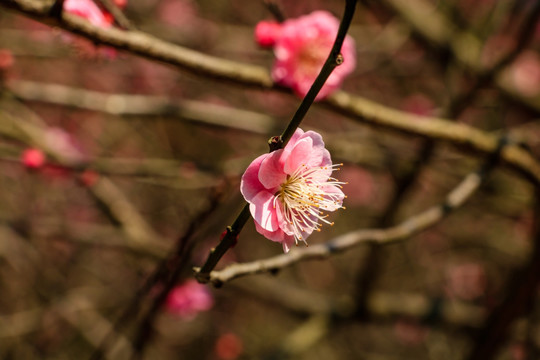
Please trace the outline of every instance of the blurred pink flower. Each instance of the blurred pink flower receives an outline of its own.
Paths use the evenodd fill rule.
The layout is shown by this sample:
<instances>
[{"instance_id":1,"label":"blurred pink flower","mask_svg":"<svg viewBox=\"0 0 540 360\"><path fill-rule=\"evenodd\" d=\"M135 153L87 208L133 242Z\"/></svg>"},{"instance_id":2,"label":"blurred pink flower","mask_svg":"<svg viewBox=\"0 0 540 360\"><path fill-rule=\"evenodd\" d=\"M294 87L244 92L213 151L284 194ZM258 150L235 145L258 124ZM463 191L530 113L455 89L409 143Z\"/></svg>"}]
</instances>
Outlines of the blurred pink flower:
<instances>
[{"instance_id":1,"label":"blurred pink flower","mask_svg":"<svg viewBox=\"0 0 540 360\"><path fill-rule=\"evenodd\" d=\"M320 231L321 222L332 225L321 211L334 211L342 207L342 202L345 196L341 190L340 182L330 176L337 166L332 164L330 154L325 148L321 135L312 131L305 132L298 128L285 148L260 156L251 163L242 177L241 184L241 191L245 199L250 205L250 211L254 219L257 231L270 240L282 243L284 251L288 252L293 243L301 241L307 244L305 239L315 230Z\"/></svg>"},{"instance_id":2,"label":"blurred pink flower","mask_svg":"<svg viewBox=\"0 0 540 360\"><path fill-rule=\"evenodd\" d=\"M33 148L29 148L24 150L21 156L21 161L24 166L29 169L37 169L42 167L45 163L46 158L44 154L40 149Z\"/></svg>"},{"instance_id":3,"label":"blurred pink flower","mask_svg":"<svg viewBox=\"0 0 540 360\"><path fill-rule=\"evenodd\" d=\"M94 25L101 27L109 27L112 23L112 19L109 14L103 11L91 0L65 0L64 5L64 10L67 12L84 18Z\"/></svg>"},{"instance_id":4,"label":"blurred pink flower","mask_svg":"<svg viewBox=\"0 0 540 360\"><path fill-rule=\"evenodd\" d=\"M519 92L526 96L534 96L540 92L540 57L535 52L527 51L518 57L510 69L510 75L514 85Z\"/></svg>"},{"instance_id":5,"label":"blurred pink flower","mask_svg":"<svg viewBox=\"0 0 540 360\"><path fill-rule=\"evenodd\" d=\"M213 298L210 292L206 286L201 284L196 281L191 279L171 290L165 302L165 307L169 313L175 314L188 319L194 318L197 313L209 310L213 305Z\"/></svg>"},{"instance_id":6,"label":"blurred pink flower","mask_svg":"<svg viewBox=\"0 0 540 360\"><path fill-rule=\"evenodd\" d=\"M76 141L71 135L71 134L60 128L56 127L52 127L47 129L44 135L45 144L47 145L50 150L59 154L67 160L73 162L80 162L84 160L84 156L82 152L79 147L79 145Z\"/></svg>"},{"instance_id":7,"label":"blurred pink flower","mask_svg":"<svg viewBox=\"0 0 540 360\"><path fill-rule=\"evenodd\" d=\"M274 46L278 37L280 36L282 27L278 22L274 21L261 21L256 25L255 32L255 42L262 47L270 47Z\"/></svg>"},{"instance_id":8,"label":"blurred pink flower","mask_svg":"<svg viewBox=\"0 0 540 360\"><path fill-rule=\"evenodd\" d=\"M297 95L301 97L305 96L319 73L331 49L339 27L339 20L326 11L315 11L313 13L283 22L279 31L267 29L265 34L267 43L274 42L274 52L276 59L272 71L272 77L275 82L284 86L292 88ZM345 61L334 70L317 96L316 100L322 99L340 87L345 77L353 71L356 65L356 57L354 40L348 35L343 44L341 51ZM261 34L265 28L257 28Z\"/></svg>"}]
</instances>

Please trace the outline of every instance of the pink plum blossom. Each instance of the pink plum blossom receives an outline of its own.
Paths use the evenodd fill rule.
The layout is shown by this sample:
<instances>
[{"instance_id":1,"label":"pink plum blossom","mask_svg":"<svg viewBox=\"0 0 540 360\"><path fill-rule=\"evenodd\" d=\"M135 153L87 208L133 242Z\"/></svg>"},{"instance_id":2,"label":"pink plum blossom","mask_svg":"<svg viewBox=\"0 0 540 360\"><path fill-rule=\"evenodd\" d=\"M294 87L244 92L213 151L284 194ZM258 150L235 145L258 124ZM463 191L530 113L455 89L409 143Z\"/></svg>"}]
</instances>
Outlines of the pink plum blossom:
<instances>
[{"instance_id":1,"label":"pink plum blossom","mask_svg":"<svg viewBox=\"0 0 540 360\"><path fill-rule=\"evenodd\" d=\"M39 149L33 148L29 148L24 150L21 156L21 161L24 166L29 169L38 169L42 167L45 163L46 159L45 154Z\"/></svg>"},{"instance_id":2,"label":"pink plum blossom","mask_svg":"<svg viewBox=\"0 0 540 360\"><path fill-rule=\"evenodd\" d=\"M336 37L339 26L339 20L326 11L316 11L311 14L287 20L281 24L279 31L266 27L266 43L274 43L275 62L272 71L272 77L275 82L281 85L292 88L295 93L301 97L305 96L319 73L328 56ZM341 52L345 61L334 70L317 96L316 100L322 99L340 87L345 77L353 71L356 65L356 57L354 40L350 36L346 36ZM260 35L259 42L263 39L262 34L266 24L262 29L258 26L255 31L257 36L257 29Z\"/></svg>"},{"instance_id":3,"label":"pink plum blossom","mask_svg":"<svg viewBox=\"0 0 540 360\"><path fill-rule=\"evenodd\" d=\"M94 25L101 27L110 27L112 23L112 19L109 14L103 11L91 0L65 0L63 9L67 12L84 18Z\"/></svg>"},{"instance_id":4,"label":"pink plum blossom","mask_svg":"<svg viewBox=\"0 0 540 360\"><path fill-rule=\"evenodd\" d=\"M327 215L323 215L323 211L334 211L342 207L342 202L345 196L341 190L341 183L329 175L340 165L333 165L331 160L330 153L326 150L321 135L313 131L305 132L298 128L284 148L258 157L251 163L242 177L241 184L241 191L244 197L249 204L250 211L255 221L256 230L270 240L281 243L285 252L289 251L293 243L297 244L301 241L307 244L305 239L315 230L320 232L321 222L332 225L327 219Z\"/></svg>"},{"instance_id":5,"label":"pink plum blossom","mask_svg":"<svg viewBox=\"0 0 540 360\"><path fill-rule=\"evenodd\" d=\"M169 313L175 314L188 319L194 318L197 313L209 310L213 305L213 299L211 294L207 287L194 280L189 280L171 290L165 302L165 307Z\"/></svg>"}]
</instances>

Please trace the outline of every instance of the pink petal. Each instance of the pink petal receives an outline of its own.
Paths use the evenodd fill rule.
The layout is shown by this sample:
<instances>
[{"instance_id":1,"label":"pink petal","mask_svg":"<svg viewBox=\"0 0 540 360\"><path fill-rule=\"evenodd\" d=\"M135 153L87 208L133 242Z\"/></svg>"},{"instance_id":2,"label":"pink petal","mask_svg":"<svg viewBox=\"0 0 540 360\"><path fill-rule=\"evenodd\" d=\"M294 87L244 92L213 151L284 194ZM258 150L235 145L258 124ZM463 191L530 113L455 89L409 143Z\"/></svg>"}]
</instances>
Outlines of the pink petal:
<instances>
[{"instance_id":1,"label":"pink petal","mask_svg":"<svg viewBox=\"0 0 540 360\"><path fill-rule=\"evenodd\" d=\"M260 169L261 163L264 159L271 154L263 154L255 159L248 167L242 177L241 181L240 190L246 201L250 202L257 194L265 189L259 180L258 174Z\"/></svg>"},{"instance_id":2,"label":"pink petal","mask_svg":"<svg viewBox=\"0 0 540 360\"><path fill-rule=\"evenodd\" d=\"M250 211L256 223L257 223L263 228L268 231L275 231L279 229L279 223L277 215L277 211L274 205L275 196L271 193L267 191L261 191L253 198L250 204Z\"/></svg>"},{"instance_id":3,"label":"pink petal","mask_svg":"<svg viewBox=\"0 0 540 360\"><path fill-rule=\"evenodd\" d=\"M282 242L283 249L284 253L288 253L290 250L293 244L295 243L294 238L290 237L283 241Z\"/></svg>"},{"instance_id":4,"label":"pink petal","mask_svg":"<svg viewBox=\"0 0 540 360\"><path fill-rule=\"evenodd\" d=\"M313 146L313 142L310 137L305 137L298 141L294 146L288 157L285 162L284 171L287 174L292 174L299 168L303 165L308 165L310 159Z\"/></svg>"},{"instance_id":5,"label":"pink petal","mask_svg":"<svg viewBox=\"0 0 540 360\"><path fill-rule=\"evenodd\" d=\"M285 182L286 178L286 175L283 171L283 166L280 160L281 155L284 150L278 150L269 154L261 163L259 172L258 177L260 182L264 187L270 191L275 192L281 184Z\"/></svg>"},{"instance_id":6,"label":"pink petal","mask_svg":"<svg viewBox=\"0 0 540 360\"><path fill-rule=\"evenodd\" d=\"M258 232L265 237L270 240L276 242L278 242L290 244L294 243L294 237L285 233L284 233L282 229L279 229L275 231L269 231L263 228L256 222L255 221L255 225L257 232Z\"/></svg>"}]
</instances>

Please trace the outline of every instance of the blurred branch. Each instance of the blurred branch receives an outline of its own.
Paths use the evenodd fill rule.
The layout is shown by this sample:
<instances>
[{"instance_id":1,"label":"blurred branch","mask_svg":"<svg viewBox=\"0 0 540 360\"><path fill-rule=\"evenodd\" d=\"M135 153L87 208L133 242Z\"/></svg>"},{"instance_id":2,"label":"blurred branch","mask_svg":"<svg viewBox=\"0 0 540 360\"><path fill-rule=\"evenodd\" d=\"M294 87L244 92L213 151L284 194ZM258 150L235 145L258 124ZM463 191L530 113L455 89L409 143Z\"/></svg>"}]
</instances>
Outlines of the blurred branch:
<instances>
[{"instance_id":1,"label":"blurred branch","mask_svg":"<svg viewBox=\"0 0 540 360\"><path fill-rule=\"evenodd\" d=\"M515 89L500 76L498 76L503 68L510 64L534 35L534 27L537 22L540 6L538 2L533 2L533 9L527 13L527 17L523 24L515 46L494 68L484 68L479 61L484 43L471 32L461 30L448 19L431 3L425 0L416 0L404 2L400 0L386 0L382 2L402 18L419 37L434 47L450 53L454 59L468 70L483 80L482 82L494 80L496 86L506 94L523 105L540 112L540 103L537 99L527 99L517 93Z\"/></svg>"},{"instance_id":2,"label":"blurred branch","mask_svg":"<svg viewBox=\"0 0 540 360\"><path fill-rule=\"evenodd\" d=\"M445 300L438 298L433 298L419 293L403 292L374 291L367 297L367 310L372 318L387 320L404 317L417 319L421 321L429 317L431 323L453 327L476 328L480 326L485 318L485 310L477 306L454 300ZM266 277L246 278L228 285L234 289L254 295L262 301L272 304L278 304L284 308L299 314L307 314L311 315L322 314L339 319L348 319L357 305L352 297L346 296L334 297L310 290L303 289L296 285Z\"/></svg>"},{"instance_id":3,"label":"blurred branch","mask_svg":"<svg viewBox=\"0 0 540 360\"><path fill-rule=\"evenodd\" d=\"M196 74L205 75L217 79L226 80L258 87L271 88L273 84L269 73L265 68L218 58L175 45L139 31L125 31L114 28L102 28L94 26L80 17L70 14L64 14L61 20L49 16L50 2L31 0L0 0L0 6L15 10L25 15L52 26L57 26L87 38L91 41L125 50L144 57L173 65Z\"/></svg>"},{"instance_id":4,"label":"blurred branch","mask_svg":"<svg viewBox=\"0 0 540 360\"><path fill-rule=\"evenodd\" d=\"M385 107L372 101L353 96L344 92L339 91L329 98L327 104L337 111L346 115L360 117L362 121L375 126L396 130L413 135L419 135L433 139L443 141L479 153L492 153L496 151L498 138L488 133L464 124L455 123L442 119L425 117L403 112ZM520 147L510 143L503 150L500 156L503 162L518 170L530 180L536 183L540 182L540 163L528 152Z\"/></svg>"},{"instance_id":5,"label":"blurred branch","mask_svg":"<svg viewBox=\"0 0 540 360\"><path fill-rule=\"evenodd\" d=\"M524 25L520 29L520 33L518 37L518 45L492 66L478 73L471 86L452 98L444 111L442 116L457 120L462 113L473 103L480 90L503 70L514 59L519 55L525 46L531 39L535 24L540 14L540 2L537 2L533 11L529 13ZM384 227L391 225L411 187L417 182L423 170L431 161L436 149L436 143L432 138L424 139L420 150L410 169L403 175L393 174L397 180L394 193L385 210L377 226ZM371 246L365 262L360 267L357 291L358 313L360 317L364 316L366 298L379 277L383 254L379 246L375 244Z\"/></svg>"},{"instance_id":6,"label":"blurred branch","mask_svg":"<svg viewBox=\"0 0 540 360\"><path fill-rule=\"evenodd\" d=\"M135 350L133 357L140 357L153 334L153 324L158 313L169 293L179 280L183 271L189 268L188 258L193 246L193 238L202 225L218 207L224 193L223 188L215 187L209 195L209 202L203 210L198 213L196 217L192 219L184 233L178 238L174 247L165 258L161 260L154 270L148 277L143 285L135 295L130 303L125 309L115 323L113 328L108 334L104 334L100 343L92 357L95 360L103 358L117 342L117 338L111 335L121 329L129 322L134 320L141 311L141 306L145 298L150 295L150 304L141 315L142 319L136 331L134 345ZM152 288L157 292L151 293Z\"/></svg>"},{"instance_id":7,"label":"blurred branch","mask_svg":"<svg viewBox=\"0 0 540 360\"><path fill-rule=\"evenodd\" d=\"M97 348L101 340L105 334L110 334L112 330L112 324L95 309L93 305L88 299L83 296L72 294L55 306L56 311L69 323L78 330L91 345ZM111 351L106 354L106 359L125 359L133 354L133 348L129 341L125 337L120 334L115 333L114 335L117 340L116 345Z\"/></svg>"},{"instance_id":8,"label":"blurred branch","mask_svg":"<svg viewBox=\"0 0 540 360\"><path fill-rule=\"evenodd\" d=\"M114 28L106 29L93 26L80 18L66 13L62 23L48 16L49 5L33 0L0 0L0 6L10 8L48 24L59 26L95 41L129 51L147 58L168 63L197 74L250 86L265 88L273 87L269 72L265 68L217 58L171 44L140 32L122 31ZM356 120L380 127L448 142L454 145L471 149L481 153L492 153L496 148L497 138L466 125L450 123L448 120L418 116L392 109L363 98L339 91L321 103L340 113L347 115ZM502 155L502 159L535 181L540 183L540 164L527 152L517 146L507 146Z\"/></svg>"},{"instance_id":9,"label":"blurred branch","mask_svg":"<svg viewBox=\"0 0 540 360\"><path fill-rule=\"evenodd\" d=\"M528 262L522 267L514 272L507 283L502 302L493 309L483 326L473 339L473 346L467 358L471 360L482 359L489 360L495 358L506 338L514 321L520 317L528 317L533 309L537 294L538 285L540 282L540 185L535 188L535 205L531 235L533 247L532 253Z\"/></svg>"},{"instance_id":10,"label":"blurred branch","mask_svg":"<svg viewBox=\"0 0 540 360\"><path fill-rule=\"evenodd\" d=\"M154 231L129 200L119 188L107 177L101 176L96 183L88 187L89 191L104 213L106 213L115 224L119 225L126 234L128 239L132 241L134 247L140 247L146 249L150 248L152 244L161 242L162 237Z\"/></svg>"},{"instance_id":11,"label":"blurred branch","mask_svg":"<svg viewBox=\"0 0 540 360\"><path fill-rule=\"evenodd\" d=\"M266 135L273 132L276 127L275 120L270 116L253 112L205 102L185 100L174 100L170 98L159 96L131 95L125 94L111 94L60 85L25 81L9 81L8 87L16 96L24 100L40 102L89 110L120 116L164 116L179 117L191 121L215 126L231 128Z\"/></svg>"},{"instance_id":12,"label":"blurred branch","mask_svg":"<svg viewBox=\"0 0 540 360\"><path fill-rule=\"evenodd\" d=\"M147 248L153 243L162 239L148 224L129 200L113 182L102 176L91 186L87 187L89 192L100 206L101 210L117 225L123 230L135 247ZM57 150L46 141L46 126L38 119L32 122L24 120L9 113L24 111L24 107L15 105L3 99L4 110L0 115L0 134L13 138L19 141L39 147L62 165L72 169L79 170L86 168L87 164L85 160L73 158Z\"/></svg>"}]
</instances>

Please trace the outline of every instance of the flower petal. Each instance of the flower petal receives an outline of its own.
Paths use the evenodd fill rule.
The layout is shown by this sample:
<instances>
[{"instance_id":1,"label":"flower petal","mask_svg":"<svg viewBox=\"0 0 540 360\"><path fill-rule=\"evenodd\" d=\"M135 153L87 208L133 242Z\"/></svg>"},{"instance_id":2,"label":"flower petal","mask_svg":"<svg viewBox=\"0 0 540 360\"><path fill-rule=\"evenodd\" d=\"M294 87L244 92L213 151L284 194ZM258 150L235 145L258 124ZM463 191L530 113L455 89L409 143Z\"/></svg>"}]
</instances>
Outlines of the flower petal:
<instances>
[{"instance_id":1,"label":"flower petal","mask_svg":"<svg viewBox=\"0 0 540 360\"><path fill-rule=\"evenodd\" d=\"M325 198L333 200L333 206L327 202L321 205L321 210L330 211L334 211L342 207L343 200L345 196L341 189L335 185L328 185L322 188L325 193Z\"/></svg>"},{"instance_id":2,"label":"flower petal","mask_svg":"<svg viewBox=\"0 0 540 360\"><path fill-rule=\"evenodd\" d=\"M275 231L279 229L279 221L276 208L274 207L275 201L275 196L271 193L267 191L261 191L253 198L250 204L250 211L256 223L266 230L271 231Z\"/></svg>"},{"instance_id":3,"label":"flower petal","mask_svg":"<svg viewBox=\"0 0 540 360\"><path fill-rule=\"evenodd\" d=\"M309 163L312 151L313 146L313 142L310 137L306 137L301 139L297 142L292 150L289 155L284 164L284 172L287 174L292 174L300 167Z\"/></svg>"},{"instance_id":4,"label":"flower petal","mask_svg":"<svg viewBox=\"0 0 540 360\"><path fill-rule=\"evenodd\" d=\"M276 192L280 185L286 181L286 175L283 171L283 166L280 161L280 157L283 150L281 149L271 153L261 162L259 171L258 176L260 183L267 189L272 192Z\"/></svg>"},{"instance_id":5,"label":"flower petal","mask_svg":"<svg viewBox=\"0 0 540 360\"><path fill-rule=\"evenodd\" d=\"M268 239L272 241L277 242L287 243L289 244L294 243L294 237L290 235L285 234L281 229L279 229L275 231L269 231L263 228L256 222L255 221L255 225L257 232L264 236Z\"/></svg>"},{"instance_id":6,"label":"flower petal","mask_svg":"<svg viewBox=\"0 0 540 360\"><path fill-rule=\"evenodd\" d=\"M259 180L258 174L260 169L261 163L264 159L271 154L263 154L255 159L248 167L242 177L241 181L240 190L246 201L250 202L258 193L265 189Z\"/></svg>"}]
</instances>

